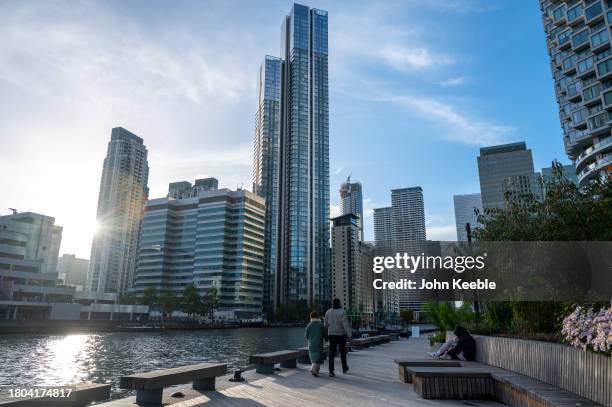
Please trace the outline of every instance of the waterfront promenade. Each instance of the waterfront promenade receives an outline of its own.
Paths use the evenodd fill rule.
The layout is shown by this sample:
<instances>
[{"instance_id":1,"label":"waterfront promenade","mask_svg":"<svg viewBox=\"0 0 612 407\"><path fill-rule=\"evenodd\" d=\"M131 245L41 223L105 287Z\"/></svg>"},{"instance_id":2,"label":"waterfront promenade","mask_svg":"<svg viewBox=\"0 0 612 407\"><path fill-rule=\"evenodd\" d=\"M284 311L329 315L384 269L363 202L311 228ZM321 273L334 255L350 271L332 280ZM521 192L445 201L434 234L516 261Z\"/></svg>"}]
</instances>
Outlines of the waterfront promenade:
<instances>
[{"instance_id":1,"label":"waterfront promenade","mask_svg":"<svg viewBox=\"0 0 612 407\"><path fill-rule=\"evenodd\" d=\"M356 351L349 354L350 373L345 375L338 371L335 378L327 377L327 363L323 366L321 378L314 378L309 371L309 365L298 365L298 369L284 369L272 375L257 374L253 369L243 374L247 381L242 383L229 382L230 375L217 378L217 391L199 392L191 389L190 385L176 386L164 390L164 405L175 407L190 407L229 406L244 407L271 406L293 406L297 407L318 406L378 406L498 406L502 404L486 401L467 401L424 400L415 393L412 385L401 383L398 379L397 365L393 362L395 358L422 357L429 348L428 339L418 339L402 340L367 349ZM135 397L130 397L100 404L104 407L135 407ZM183 399L168 397L173 393L178 391L185 393Z\"/></svg>"}]
</instances>

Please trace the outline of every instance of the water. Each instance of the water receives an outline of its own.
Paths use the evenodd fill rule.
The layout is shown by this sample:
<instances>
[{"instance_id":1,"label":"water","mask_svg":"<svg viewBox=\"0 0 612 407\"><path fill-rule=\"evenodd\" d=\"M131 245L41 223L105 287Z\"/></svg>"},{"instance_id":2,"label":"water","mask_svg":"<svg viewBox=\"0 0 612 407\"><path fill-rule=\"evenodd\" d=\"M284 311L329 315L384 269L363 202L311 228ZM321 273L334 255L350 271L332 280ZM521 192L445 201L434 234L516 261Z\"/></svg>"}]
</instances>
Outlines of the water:
<instances>
[{"instance_id":1,"label":"water","mask_svg":"<svg viewBox=\"0 0 612 407\"><path fill-rule=\"evenodd\" d=\"M0 386L22 386L63 385L80 382L112 382L112 398L118 398L131 393L117 388L119 376L162 368L167 368L203 362L226 362L229 370L247 367L249 355L259 353L305 346L304 328L242 328L233 329L139 333L115 333L48 335L10 335L0 336L0 349L3 361L0 365Z\"/></svg>"}]
</instances>

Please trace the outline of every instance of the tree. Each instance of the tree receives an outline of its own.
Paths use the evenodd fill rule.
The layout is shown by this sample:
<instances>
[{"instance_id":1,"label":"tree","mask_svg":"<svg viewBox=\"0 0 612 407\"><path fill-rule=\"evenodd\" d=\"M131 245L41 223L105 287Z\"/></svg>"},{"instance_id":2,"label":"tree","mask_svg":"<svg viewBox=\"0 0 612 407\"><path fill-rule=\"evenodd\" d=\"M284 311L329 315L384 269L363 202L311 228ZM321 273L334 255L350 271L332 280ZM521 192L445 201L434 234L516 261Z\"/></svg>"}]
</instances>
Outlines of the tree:
<instances>
[{"instance_id":1,"label":"tree","mask_svg":"<svg viewBox=\"0 0 612 407\"><path fill-rule=\"evenodd\" d=\"M217 290L215 287L210 287L207 291L202 299L203 307L203 311L202 315L207 315L211 317L214 315L214 311L218 308L219 304L219 300Z\"/></svg>"},{"instance_id":2,"label":"tree","mask_svg":"<svg viewBox=\"0 0 612 407\"><path fill-rule=\"evenodd\" d=\"M145 305L151 306L157 303L157 290L153 287L149 287L144 290L143 295L139 300L140 304Z\"/></svg>"},{"instance_id":3,"label":"tree","mask_svg":"<svg viewBox=\"0 0 612 407\"><path fill-rule=\"evenodd\" d=\"M581 189L563 177L562 165L553 161L553 180L546 185L546 195L543 201L538 201L532 195L514 196L507 195L507 207L503 209L486 209L482 212L478 212L478 222L483 226L474 230L474 239L483 241L612 241L612 175L609 175L607 181L596 180Z\"/></svg>"},{"instance_id":4,"label":"tree","mask_svg":"<svg viewBox=\"0 0 612 407\"><path fill-rule=\"evenodd\" d=\"M119 298L119 304L129 305L133 305L137 303L138 299L136 295L132 293L126 293Z\"/></svg>"},{"instance_id":5,"label":"tree","mask_svg":"<svg viewBox=\"0 0 612 407\"><path fill-rule=\"evenodd\" d=\"M505 209L486 209L478 214L478 221L482 226L473 231L475 240L482 241L612 241L612 174L604 180L597 179L581 188L564 178L562 165L553 160L553 180L546 185L546 195L541 202L530 195L516 196L507 196L507 204ZM485 320L493 330L513 330L530 335L537 332L554 333L559 332L561 316L567 313L569 304L561 301L515 301L504 303L485 303ZM582 277L575 284L580 285L586 281L586 277ZM539 276L528 276L531 280Z\"/></svg>"},{"instance_id":6,"label":"tree","mask_svg":"<svg viewBox=\"0 0 612 407\"><path fill-rule=\"evenodd\" d=\"M175 311L179 309L180 305L180 298L177 298L176 294L170 290L166 290L161 293L159 299L159 303L164 311L166 313L170 316Z\"/></svg>"},{"instance_id":7,"label":"tree","mask_svg":"<svg viewBox=\"0 0 612 407\"><path fill-rule=\"evenodd\" d=\"M186 287L183 292L182 299L180 306L181 311L186 313L191 316L201 311L202 307L202 303L201 298L196 287L192 284Z\"/></svg>"}]
</instances>

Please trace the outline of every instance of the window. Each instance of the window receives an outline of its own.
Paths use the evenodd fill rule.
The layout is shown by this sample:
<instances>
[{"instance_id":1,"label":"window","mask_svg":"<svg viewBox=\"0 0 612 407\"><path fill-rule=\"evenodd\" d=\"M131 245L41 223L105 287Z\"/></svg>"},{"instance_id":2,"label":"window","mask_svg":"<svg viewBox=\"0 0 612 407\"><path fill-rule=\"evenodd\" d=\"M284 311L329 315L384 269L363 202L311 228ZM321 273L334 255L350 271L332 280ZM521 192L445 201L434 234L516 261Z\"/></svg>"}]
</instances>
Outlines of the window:
<instances>
[{"instance_id":1,"label":"window","mask_svg":"<svg viewBox=\"0 0 612 407\"><path fill-rule=\"evenodd\" d=\"M612 71L612 59L609 59L602 62L597 65L597 71L600 78L606 75L611 71Z\"/></svg>"},{"instance_id":2,"label":"window","mask_svg":"<svg viewBox=\"0 0 612 407\"><path fill-rule=\"evenodd\" d=\"M566 12L566 7L565 5L561 5L563 6L559 7L553 11L553 19L555 22L561 19L561 18L565 16Z\"/></svg>"},{"instance_id":3,"label":"window","mask_svg":"<svg viewBox=\"0 0 612 407\"><path fill-rule=\"evenodd\" d=\"M602 7L600 2L598 2L592 6L588 7L585 11L585 15L587 20L590 20L594 18L598 15L602 13Z\"/></svg>"},{"instance_id":4,"label":"window","mask_svg":"<svg viewBox=\"0 0 612 407\"><path fill-rule=\"evenodd\" d=\"M582 4L578 4L578 5L572 8L567 11L567 17L568 21L572 21L583 14L583 9Z\"/></svg>"},{"instance_id":5,"label":"window","mask_svg":"<svg viewBox=\"0 0 612 407\"><path fill-rule=\"evenodd\" d=\"M571 37L571 30L567 30L559 34L558 39L559 45L563 44L568 41Z\"/></svg>"},{"instance_id":6,"label":"window","mask_svg":"<svg viewBox=\"0 0 612 407\"><path fill-rule=\"evenodd\" d=\"M608 37L609 39L607 27L606 29L595 34L591 37L591 41L592 45L593 48L597 47L602 44L608 42Z\"/></svg>"},{"instance_id":7,"label":"window","mask_svg":"<svg viewBox=\"0 0 612 407\"><path fill-rule=\"evenodd\" d=\"M572 36L572 44L574 48L584 43L588 40L589 32L588 28Z\"/></svg>"},{"instance_id":8,"label":"window","mask_svg":"<svg viewBox=\"0 0 612 407\"><path fill-rule=\"evenodd\" d=\"M612 105L612 92L608 92L603 94L604 104L607 105Z\"/></svg>"},{"instance_id":9,"label":"window","mask_svg":"<svg viewBox=\"0 0 612 407\"><path fill-rule=\"evenodd\" d=\"M581 74L593 68L593 63L592 56L588 58L583 60L577 63L577 72Z\"/></svg>"},{"instance_id":10,"label":"window","mask_svg":"<svg viewBox=\"0 0 612 407\"><path fill-rule=\"evenodd\" d=\"M592 100L596 98L600 95L601 91L601 84L597 84L584 90L583 95L583 100L586 102Z\"/></svg>"}]
</instances>

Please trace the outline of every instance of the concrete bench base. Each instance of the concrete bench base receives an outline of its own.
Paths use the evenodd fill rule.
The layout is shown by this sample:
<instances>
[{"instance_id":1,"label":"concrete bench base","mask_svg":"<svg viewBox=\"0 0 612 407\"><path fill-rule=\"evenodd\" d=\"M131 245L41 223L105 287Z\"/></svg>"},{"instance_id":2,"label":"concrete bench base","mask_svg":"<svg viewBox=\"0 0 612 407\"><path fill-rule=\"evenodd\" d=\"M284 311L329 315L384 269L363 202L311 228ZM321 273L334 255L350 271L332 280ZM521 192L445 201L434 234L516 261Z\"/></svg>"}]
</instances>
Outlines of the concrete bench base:
<instances>
[{"instance_id":1,"label":"concrete bench base","mask_svg":"<svg viewBox=\"0 0 612 407\"><path fill-rule=\"evenodd\" d=\"M304 352L301 348L296 350L288 350L255 355L251 355L249 359L251 363L256 365L256 372L262 374L273 374L275 364L280 363L281 367L288 368L297 368L297 359L304 356Z\"/></svg>"},{"instance_id":2,"label":"concrete bench base","mask_svg":"<svg viewBox=\"0 0 612 407\"><path fill-rule=\"evenodd\" d=\"M215 389L215 378L226 374L227 370L227 365L223 364L205 363L191 365L167 369L163 369L121 377L119 388L126 389L136 390L136 399L137 403L151 405L161 405L164 387L192 382L192 387L197 390L207 391Z\"/></svg>"}]
</instances>

